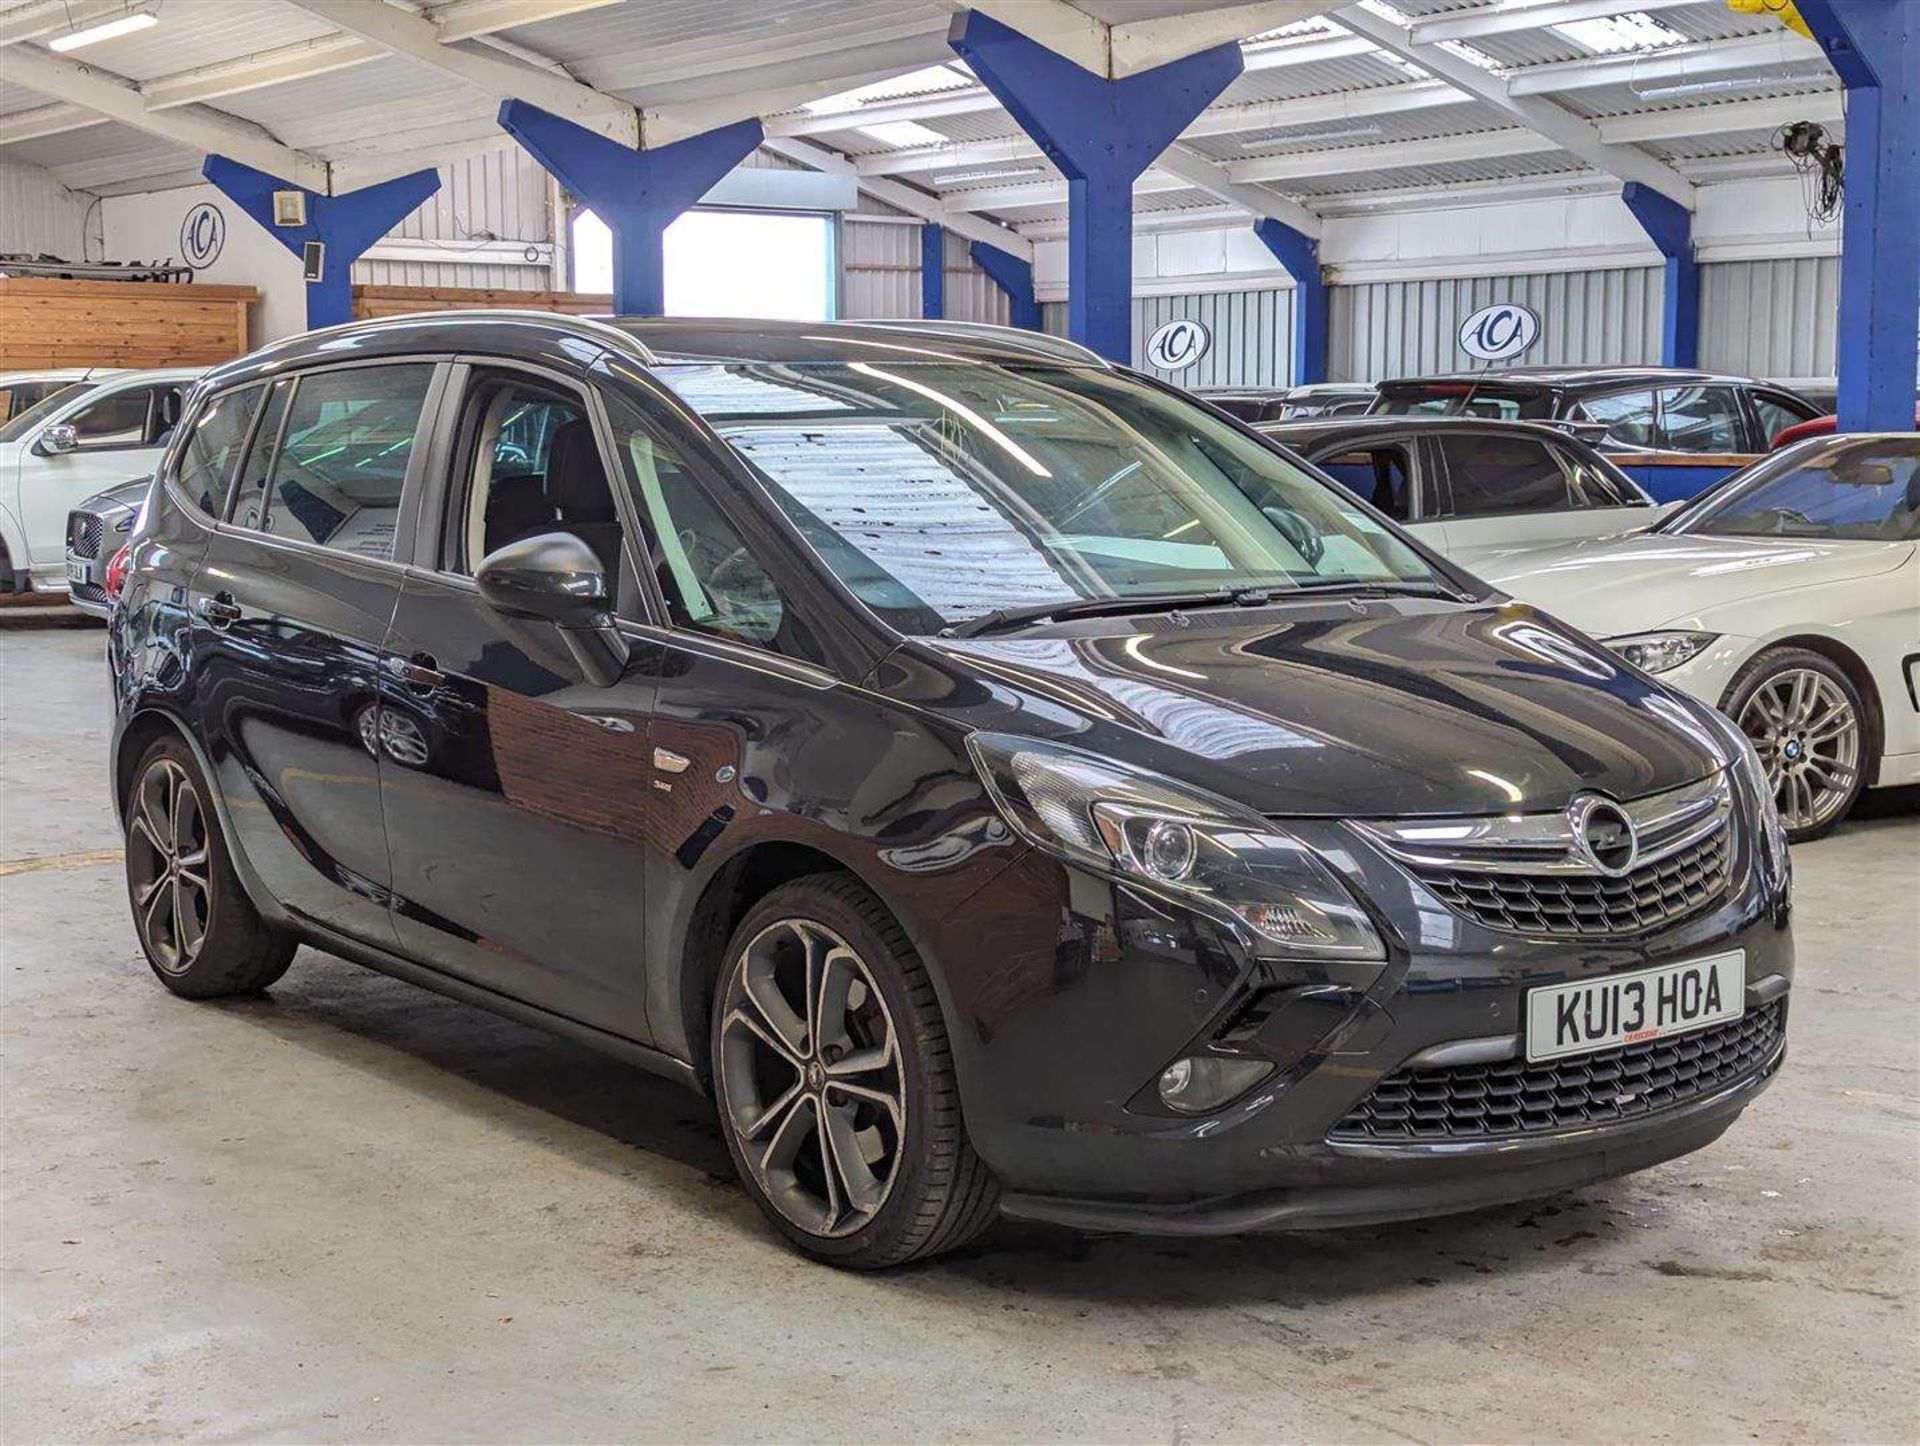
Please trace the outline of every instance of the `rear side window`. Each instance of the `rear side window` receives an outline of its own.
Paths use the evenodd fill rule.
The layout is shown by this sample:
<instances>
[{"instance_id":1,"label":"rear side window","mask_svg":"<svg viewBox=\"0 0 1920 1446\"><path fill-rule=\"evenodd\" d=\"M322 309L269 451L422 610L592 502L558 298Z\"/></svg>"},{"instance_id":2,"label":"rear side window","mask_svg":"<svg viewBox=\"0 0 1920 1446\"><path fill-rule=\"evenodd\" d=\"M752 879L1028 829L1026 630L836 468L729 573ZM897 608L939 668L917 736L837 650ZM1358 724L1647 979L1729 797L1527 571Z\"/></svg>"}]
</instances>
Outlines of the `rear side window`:
<instances>
[{"instance_id":1,"label":"rear side window","mask_svg":"<svg viewBox=\"0 0 1920 1446\"><path fill-rule=\"evenodd\" d=\"M266 425L249 457L235 506L234 521L272 535L382 561L391 559L401 495L434 371L433 363L402 363L315 373L298 378L277 427L277 443Z\"/></svg>"},{"instance_id":2,"label":"rear side window","mask_svg":"<svg viewBox=\"0 0 1920 1446\"><path fill-rule=\"evenodd\" d=\"M1747 450L1738 399L1732 388L1717 386L1695 386L1665 390L1661 395L1661 446L1673 450L1700 453L1737 453Z\"/></svg>"},{"instance_id":3,"label":"rear side window","mask_svg":"<svg viewBox=\"0 0 1920 1446\"><path fill-rule=\"evenodd\" d=\"M217 395L204 407L182 447L174 481L202 512L214 518L222 514L233 465L266 389L263 384Z\"/></svg>"},{"instance_id":4,"label":"rear side window","mask_svg":"<svg viewBox=\"0 0 1920 1446\"><path fill-rule=\"evenodd\" d=\"M1412 469L1406 449L1395 444L1368 448L1344 451L1321 460L1317 465L1354 494L1368 501L1376 508L1399 521L1410 520Z\"/></svg>"},{"instance_id":5,"label":"rear side window","mask_svg":"<svg viewBox=\"0 0 1920 1446\"><path fill-rule=\"evenodd\" d=\"M1604 445L1652 451L1656 445L1654 394L1650 391L1635 391L1587 398L1580 403L1578 411L1584 419L1606 425Z\"/></svg>"},{"instance_id":6,"label":"rear side window","mask_svg":"<svg viewBox=\"0 0 1920 1446\"><path fill-rule=\"evenodd\" d=\"M1783 430L1820 414L1811 407L1792 402L1773 394L1753 393L1751 399L1760 428L1759 446L1763 449L1770 447L1775 439Z\"/></svg>"},{"instance_id":7,"label":"rear side window","mask_svg":"<svg viewBox=\"0 0 1920 1446\"><path fill-rule=\"evenodd\" d=\"M1435 440L1446 462L1452 495L1452 515L1465 518L1519 512L1559 509L1568 506L1568 481L1554 450L1536 438L1468 434L1441 436Z\"/></svg>"}]
</instances>

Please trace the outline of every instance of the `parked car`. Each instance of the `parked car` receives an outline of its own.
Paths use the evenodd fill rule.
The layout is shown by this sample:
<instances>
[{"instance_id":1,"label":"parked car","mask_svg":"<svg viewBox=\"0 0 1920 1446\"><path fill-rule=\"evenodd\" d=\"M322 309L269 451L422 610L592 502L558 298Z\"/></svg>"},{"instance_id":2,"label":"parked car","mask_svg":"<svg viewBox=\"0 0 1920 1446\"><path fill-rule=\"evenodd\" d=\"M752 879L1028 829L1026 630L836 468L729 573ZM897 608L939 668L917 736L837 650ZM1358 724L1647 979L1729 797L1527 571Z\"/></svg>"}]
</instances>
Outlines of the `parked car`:
<instances>
[{"instance_id":1,"label":"parked car","mask_svg":"<svg viewBox=\"0 0 1920 1446\"><path fill-rule=\"evenodd\" d=\"M1001 1212L1095 1228L1198 1232L1406 1217L1549 1193L1667 1160L1718 1137L1782 1061L1792 961L1786 853L1758 761L1732 724L1438 558L1380 514L1175 389L1054 338L1004 330L466 313L365 322L286 340L205 379L138 526L108 648L118 702L110 765L139 942L166 988L199 998L270 986L302 942L601 1046L712 1094L744 1188L791 1243L820 1260L872 1268L956 1248Z\"/></svg>"},{"instance_id":2,"label":"parked car","mask_svg":"<svg viewBox=\"0 0 1920 1446\"><path fill-rule=\"evenodd\" d=\"M1289 388L1204 390L1195 394L1211 404L1244 421L1255 423L1325 415L1341 415L1364 412L1376 393L1371 383L1318 383Z\"/></svg>"},{"instance_id":3,"label":"parked car","mask_svg":"<svg viewBox=\"0 0 1920 1446\"><path fill-rule=\"evenodd\" d=\"M68 514L66 572L70 601L81 610L105 619L112 609L107 587L107 572L114 556L126 542L148 494L152 479L150 474L112 487L87 499Z\"/></svg>"},{"instance_id":4,"label":"parked car","mask_svg":"<svg viewBox=\"0 0 1920 1446\"><path fill-rule=\"evenodd\" d=\"M1839 428L1837 415L1831 414L1785 428L1773 439L1772 449L1777 451L1812 437L1832 435ZM1920 402L1916 402L1915 429L1920 432Z\"/></svg>"},{"instance_id":5,"label":"parked car","mask_svg":"<svg viewBox=\"0 0 1920 1446\"><path fill-rule=\"evenodd\" d=\"M153 472L169 433L180 417L185 391L203 368L119 372L51 396L0 427L0 577L15 591L62 591L66 589L65 549L67 517L75 504L112 485Z\"/></svg>"},{"instance_id":6,"label":"parked car","mask_svg":"<svg viewBox=\"0 0 1920 1446\"><path fill-rule=\"evenodd\" d=\"M1821 411L1831 413L1837 409L1838 385L1837 378L1830 376L1812 376L1814 377L1766 378L1767 386L1793 393Z\"/></svg>"},{"instance_id":7,"label":"parked car","mask_svg":"<svg viewBox=\"0 0 1920 1446\"><path fill-rule=\"evenodd\" d=\"M1488 556L1520 547L1616 534L1649 524L1658 516L1653 501L1641 488L1587 443L1549 425L1440 416L1381 416L1260 425L1258 429L1398 521L1436 551L1473 570Z\"/></svg>"},{"instance_id":8,"label":"parked car","mask_svg":"<svg viewBox=\"0 0 1920 1446\"><path fill-rule=\"evenodd\" d=\"M92 379L100 379L116 371L111 368L61 368L0 373L0 423L5 423L36 405L55 392Z\"/></svg>"},{"instance_id":9,"label":"parked car","mask_svg":"<svg viewBox=\"0 0 1920 1446\"><path fill-rule=\"evenodd\" d=\"M1820 415L1817 407L1785 389L1748 378L1698 371L1634 367L1572 367L1564 368L1517 368L1382 382L1371 411L1381 415L1461 415L1503 420L1561 420L1591 424L1588 440L1608 452L1668 452L1739 456L1765 452L1773 436L1784 427Z\"/></svg>"},{"instance_id":10,"label":"parked car","mask_svg":"<svg viewBox=\"0 0 1920 1446\"><path fill-rule=\"evenodd\" d=\"M1864 787L1920 783L1920 474L1920 436L1893 434L1852 434L1809 440L1766 458L1644 534L1497 559L1483 570L1495 584L1591 632L1635 666L1733 717L1758 750L1790 834L1795 840L1819 837L1843 819Z\"/></svg>"}]
</instances>

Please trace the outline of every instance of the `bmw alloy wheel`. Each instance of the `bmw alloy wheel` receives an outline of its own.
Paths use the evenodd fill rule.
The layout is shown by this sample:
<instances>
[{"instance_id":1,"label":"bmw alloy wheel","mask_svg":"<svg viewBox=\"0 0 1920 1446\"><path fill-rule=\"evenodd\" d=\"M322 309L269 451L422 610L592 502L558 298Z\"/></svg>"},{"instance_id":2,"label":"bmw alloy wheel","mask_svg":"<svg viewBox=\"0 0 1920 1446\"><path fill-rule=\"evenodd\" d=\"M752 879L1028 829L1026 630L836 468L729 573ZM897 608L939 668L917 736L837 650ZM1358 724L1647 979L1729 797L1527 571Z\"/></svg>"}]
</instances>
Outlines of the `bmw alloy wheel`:
<instances>
[{"instance_id":1,"label":"bmw alloy wheel","mask_svg":"<svg viewBox=\"0 0 1920 1446\"><path fill-rule=\"evenodd\" d=\"M766 1197L789 1222L811 1235L832 1239L853 1234L871 1221L885 1204L900 1168L906 1117L905 1078L894 1021L867 965L840 935L810 920L791 918L773 923L754 936L734 960L725 988L718 1066L724 1075L726 1112L740 1155Z\"/></svg>"},{"instance_id":2,"label":"bmw alloy wheel","mask_svg":"<svg viewBox=\"0 0 1920 1446\"><path fill-rule=\"evenodd\" d=\"M1754 746L1769 775L1784 825L1793 832L1816 829L1833 820L1853 796L1860 765L1860 721L1853 703L1832 679L1810 668L1786 668L1762 681L1742 706L1737 721Z\"/></svg>"}]
</instances>

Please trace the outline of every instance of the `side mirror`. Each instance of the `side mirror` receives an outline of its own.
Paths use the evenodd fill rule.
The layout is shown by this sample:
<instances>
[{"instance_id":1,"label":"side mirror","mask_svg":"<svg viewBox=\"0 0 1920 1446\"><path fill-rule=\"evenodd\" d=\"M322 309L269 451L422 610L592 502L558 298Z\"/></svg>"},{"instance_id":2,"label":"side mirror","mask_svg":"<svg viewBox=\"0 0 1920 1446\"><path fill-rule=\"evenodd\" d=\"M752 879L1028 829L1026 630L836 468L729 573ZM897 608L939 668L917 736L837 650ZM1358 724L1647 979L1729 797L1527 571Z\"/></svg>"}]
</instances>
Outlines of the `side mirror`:
<instances>
[{"instance_id":1,"label":"side mirror","mask_svg":"<svg viewBox=\"0 0 1920 1446\"><path fill-rule=\"evenodd\" d=\"M577 535L555 531L509 543L484 557L474 575L482 599L500 614L553 622L589 681L607 687L619 680L629 660L629 648L615 621L608 581L598 556Z\"/></svg>"},{"instance_id":2,"label":"side mirror","mask_svg":"<svg viewBox=\"0 0 1920 1446\"><path fill-rule=\"evenodd\" d=\"M1563 418L1550 421L1549 425L1596 448L1608 439L1609 423Z\"/></svg>"},{"instance_id":3,"label":"side mirror","mask_svg":"<svg viewBox=\"0 0 1920 1446\"><path fill-rule=\"evenodd\" d=\"M52 455L68 453L77 450L79 443L77 430L72 424L60 423L50 425L43 429L34 446L34 450L41 455Z\"/></svg>"}]
</instances>

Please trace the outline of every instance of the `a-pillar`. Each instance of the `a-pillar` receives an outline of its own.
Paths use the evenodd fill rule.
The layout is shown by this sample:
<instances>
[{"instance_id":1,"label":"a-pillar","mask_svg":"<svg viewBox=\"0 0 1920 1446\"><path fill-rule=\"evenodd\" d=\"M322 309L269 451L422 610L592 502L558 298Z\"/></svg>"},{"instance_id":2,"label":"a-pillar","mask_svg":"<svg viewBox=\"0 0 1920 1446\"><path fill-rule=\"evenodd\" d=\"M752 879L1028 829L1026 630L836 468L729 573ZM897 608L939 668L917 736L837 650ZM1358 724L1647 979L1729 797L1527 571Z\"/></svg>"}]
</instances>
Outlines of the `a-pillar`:
<instances>
[{"instance_id":1,"label":"a-pillar","mask_svg":"<svg viewBox=\"0 0 1920 1446\"><path fill-rule=\"evenodd\" d=\"M1097 75L1032 39L976 11L957 14L949 34L949 43L1068 181L1069 220L1068 335L1115 362L1131 361L1132 184L1195 118L1243 71L1239 44L1224 44L1115 81Z\"/></svg>"},{"instance_id":2,"label":"a-pillar","mask_svg":"<svg viewBox=\"0 0 1920 1446\"><path fill-rule=\"evenodd\" d=\"M975 240L969 247L970 257L1009 298L1009 322L1016 327L1038 331L1043 329L1041 308L1035 293L1032 263L1002 248Z\"/></svg>"},{"instance_id":3,"label":"a-pillar","mask_svg":"<svg viewBox=\"0 0 1920 1446\"><path fill-rule=\"evenodd\" d=\"M653 149L635 150L520 100L508 100L499 108L499 124L577 199L591 209L612 232L614 310L618 315L661 315L664 311L664 233L667 227L759 146L765 135L758 119L746 120Z\"/></svg>"},{"instance_id":4,"label":"a-pillar","mask_svg":"<svg viewBox=\"0 0 1920 1446\"><path fill-rule=\"evenodd\" d=\"M1698 366L1700 326L1700 284L1692 237L1692 213L1669 197L1639 182L1627 182L1622 188L1622 199L1664 259L1664 290L1661 365L1688 368Z\"/></svg>"},{"instance_id":5,"label":"a-pillar","mask_svg":"<svg viewBox=\"0 0 1920 1446\"><path fill-rule=\"evenodd\" d=\"M1797 0L1797 8L1846 87L1845 186L1838 335L1838 424L1841 430L1908 431L1913 428L1916 373L1916 326L1920 319L1920 7L1909 0Z\"/></svg>"},{"instance_id":6,"label":"a-pillar","mask_svg":"<svg viewBox=\"0 0 1920 1446\"><path fill-rule=\"evenodd\" d=\"M1304 385L1326 381L1328 368L1329 292L1319 260L1319 241L1273 218L1264 218L1255 224L1256 234L1294 280L1292 385Z\"/></svg>"},{"instance_id":7,"label":"a-pillar","mask_svg":"<svg viewBox=\"0 0 1920 1446\"><path fill-rule=\"evenodd\" d=\"M221 155L209 155L204 162L201 174L293 254L304 257L306 243L318 241L324 246L320 278L306 283L306 314L309 329L341 324L352 319L351 264L440 188L438 172L426 169L342 195L321 195ZM294 227L275 224L275 192L300 191L305 199L305 223Z\"/></svg>"}]
</instances>

